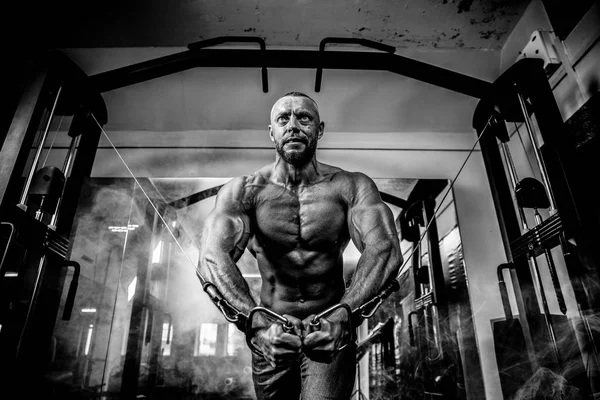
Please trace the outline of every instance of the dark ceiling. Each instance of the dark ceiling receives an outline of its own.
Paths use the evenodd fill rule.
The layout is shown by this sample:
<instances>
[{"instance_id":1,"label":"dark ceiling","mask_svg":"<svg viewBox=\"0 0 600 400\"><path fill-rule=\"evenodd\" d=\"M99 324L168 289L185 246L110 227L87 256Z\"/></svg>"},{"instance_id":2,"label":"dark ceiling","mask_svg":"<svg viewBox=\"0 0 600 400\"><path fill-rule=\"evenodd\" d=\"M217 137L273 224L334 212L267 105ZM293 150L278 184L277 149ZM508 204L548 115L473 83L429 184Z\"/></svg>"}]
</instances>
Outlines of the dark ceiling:
<instances>
[{"instance_id":1,"label":"dark ceiling","mask_svg":"<svg viewBox=\"0 0 600 400\"><path fill-rule=\"evenodd\" d=\"M237 35L262 37L268 46L316 47L324 37L366 38L396 47L499 50L531 0L252 0L149 0L89 2L69 0L38 4L20 1L13 22L20 35L31 35L32 42L60 48L86 47L141 47L184 46L190 43L215 37Z\"/></svg>"}]
</instances>

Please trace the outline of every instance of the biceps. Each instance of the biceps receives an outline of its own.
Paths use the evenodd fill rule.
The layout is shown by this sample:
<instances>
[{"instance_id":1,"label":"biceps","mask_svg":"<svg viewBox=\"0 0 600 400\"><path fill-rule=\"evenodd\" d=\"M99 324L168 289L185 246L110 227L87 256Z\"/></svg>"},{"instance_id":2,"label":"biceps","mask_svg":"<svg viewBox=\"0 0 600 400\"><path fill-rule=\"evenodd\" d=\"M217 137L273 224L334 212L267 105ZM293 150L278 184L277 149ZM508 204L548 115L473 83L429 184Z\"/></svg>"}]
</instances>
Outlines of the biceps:
<instances>
[{"instance_id":1,"label":"biceps","mask_svg":"<svg viewBox=\"0 0 600 400\"><path fill-rule=\"evenodd\" d=\"M397 244L397 233L394 222L392 213L384 203L381 203L355 210L351 213L350 228L351 236L355 245L361 252L367 247L378 246L388 246Z\"/></svg>"},{"instance_id":2,"label":"biceps","mask_svg":"<svg viewBox=\"0 0 600 400\"><path fill-rule=\"evenodd\" d=\"M203 234L202 246L204 254L217 255L222 255L226 254L232 257L236 261L241 257L247 244L249 235L248 222L246 216L220 215L216 215L211 217L207 220Z\"/></svg>"}]
</instances>

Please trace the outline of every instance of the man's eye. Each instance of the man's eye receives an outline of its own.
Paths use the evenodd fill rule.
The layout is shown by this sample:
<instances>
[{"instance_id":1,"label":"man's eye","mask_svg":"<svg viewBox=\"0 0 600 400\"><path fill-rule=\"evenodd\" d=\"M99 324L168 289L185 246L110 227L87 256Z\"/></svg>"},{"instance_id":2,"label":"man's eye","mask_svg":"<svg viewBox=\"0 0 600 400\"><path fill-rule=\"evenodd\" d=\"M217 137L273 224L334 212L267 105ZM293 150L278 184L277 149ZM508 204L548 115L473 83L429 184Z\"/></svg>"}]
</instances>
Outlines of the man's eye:
<instances>
[{"instance_id":1,"label":"man's eye","mask_svg":"<svg viewBox=\"0 0 600 400\"><path fill-rule=\"evenodd\" d=\"M277 121L280 123L287 123L289 120L289 118L287 117L279 117Z\"/></svg>"}]
</instances>

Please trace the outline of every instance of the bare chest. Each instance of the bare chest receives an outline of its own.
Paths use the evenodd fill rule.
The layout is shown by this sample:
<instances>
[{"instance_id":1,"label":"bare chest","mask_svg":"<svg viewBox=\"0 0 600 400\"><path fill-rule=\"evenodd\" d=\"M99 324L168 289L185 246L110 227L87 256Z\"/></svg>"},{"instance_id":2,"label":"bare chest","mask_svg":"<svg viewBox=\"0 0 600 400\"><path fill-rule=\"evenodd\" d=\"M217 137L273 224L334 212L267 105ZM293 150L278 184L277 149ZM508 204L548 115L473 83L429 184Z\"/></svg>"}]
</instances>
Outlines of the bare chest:
<instances>
[{"instance_id":1,"label":"bare chest","mask_svg":"<svg viewBox=\"0 0 600 400\"><path fill-rule=\"evenodd\" d=\"M263 244L279 246L286 249L301 248L309 250L314 250L334 246L348 237L348 233L346 221L347 207L334 188L328 185L317 185L295 191L287 189L274 185L269 185L257 195L254 212L254 233Z\"/></svg>"}]
</instances>

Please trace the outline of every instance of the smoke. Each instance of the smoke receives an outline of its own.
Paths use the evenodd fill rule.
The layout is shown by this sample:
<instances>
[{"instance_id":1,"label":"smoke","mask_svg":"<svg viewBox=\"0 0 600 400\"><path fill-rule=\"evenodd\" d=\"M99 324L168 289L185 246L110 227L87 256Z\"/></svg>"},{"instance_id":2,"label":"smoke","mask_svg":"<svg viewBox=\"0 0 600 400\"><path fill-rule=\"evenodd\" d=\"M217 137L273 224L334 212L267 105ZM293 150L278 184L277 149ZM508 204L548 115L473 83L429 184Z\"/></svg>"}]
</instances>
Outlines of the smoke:
<instances>
[{"instance_id":1,"label":"smoke","mask_svg":"<svg viewBox=\"0 0 600 400\"><path fill-rule=\"evenodd\" d=\"M399 358L399 362L397 368L398 370L395 377L396 380L398 400L409 400L413 399L417 400L425 398L425 382L423 378L421 365L420 354L416 348L407 346L402 346L402 350ZM391 396L386 399L394 399Z\"/></svg>"},{"instance_id":2,"label":"smoke","mask_svg":"<svg viewBox=\"0 0 600 400\"><path fill-rule=\"evenodd\" d=\"M369 323L374 324L385 321L392 316L394 320L395 369L379 369L374 372L378 375L369 389L370 398L402 400L417 400L430 398L434 393L445 398L466 398L481 399L485 398L482 375L474 328L473 317L477 311L471 308L466 285L461 243L458 228L446 229L448 233L441 241L442 261L451 278L451 284L447 293L448 298L447 309L441 306L427 309L428 317L423 316L423 311L415 312L415 282L411 269L400 277L400 290L388 298ZM424 264L428 264L428 258L424 256Z\"/></svg>"},{"instance_id":3,"label":"smoke","mask_svg":"<svg viewBox=\"0 0 600 400\"><path fill-rule=\"evenodd\" d=\"M515 395L514 400L531 399L568 399L583 398L600 391L600 373L598 361L597 343L600 336L600 317L592 312L582 312L577 316L570 318L560 318L563 316L553 316L553 326L556 337L556 350L550 341L546 352L539 358L547 363L549 367L541 366Z\"/></svg>"},{"instance_id":4,"label":"smoke","mask_svg":"<svg viewBox=\"0 0 600 400\"><path fill-rule=\"evenodd\" d=\"M579 390L568 383L565 378L547 368L539 368L536 372L516 394L513 400L578 400L582 398Z\"/></svg>"},{"instance_id":5,"label":"smoke","mask_svg":"<svg viewBox=\"0 0 600 400\"><path fill-rule=\"evenodd\" d=\"M56 322L53 340L55 347L47 369L69 378L75 387L102 388L105 383L105 372L109 371L111 366L119 363L121 351L120 340L129 322L122 304L127 304L127 286L136 274L128 272L138 263L135 257L128 257L125 249L134 253L139 244L132 240L128 244L126 238L134 236L145 229L143 225L143 214L134 199L134 188L130 181L119 179L91 179L83 186L72 232L69 259L78 262L81 267L77 291L70 320L65 321L60 318L63 310L59 310L59 317ZM62 303L64 308L67 292L64 288ZM94 359L105 359L105 363L94 363ZM72 275L67 277L66 285L72 280Z\"/></svg>"},{"instance_id":6,"label":"smoke","mask_svg":"<svg viewBox=\"0 0 600 400\"><path fill-rule=\"evenodd\" d=\"M185 207L172 209L163 216L165 220L154 220L159 226L152 226L152 220L140 224L145 233L151 233L138 243L129 243L124 253L126 259L150 253L148 294L158 306L147 306L154 310L154 325L166 324L172 331L172 340L166 344L159 329L153 329L152 339L143 345L138 385L141 389L148 386L152 379L166 388L180 388L177 392L205 396L250 396L252 392L250 354L244 340L240 340L235 328L226 321L204 292L195 272L198 259L198 244L203 221L214 206L214 196ZM225 183L230 178L214 179L160 179L165 173L171 176L220 176L222 171L215 173L202 169L204 165L222 165L223 161L215 150L187 152L176 158L164 152L155 152L149 158L147 153L124 150L112 155L118 161L110 165L103 164L104 174L129 177L131 171L143 188L136 188L138 194L145 192L159 209L165 204ZM123 361L129 355L121 352L107 367L108 387L119 392L122 383ZM259 295L260 286L255 260L244 255L238 264L243 272L254 276L248 279L253 294ZM123 206L124 201L117 192L112 197L107 193L107 215ZM126 325L115 341L125 348L132 328ZM157 358L158 367L152 360L153 347L158 342L160 354ZM142 196L138 196L135 203L148 212L149 208ZM126 299L121 298L116 304L124 306L125 315L129 312ZM141 268L133 260L132 272ZM119 161L122 156L126 165Z\"/></svg>"},{"instance_id":7,"label":"smoke","mask_svg":"<svg viewBox=\"0 0 600 400\"><path fill-rule=\"evenodd\" d=\"M195 273L198 251L194 235L214 203L214 196L176 213L165 214L165 223L178 222L168 228L158 219L141 190L131 179L91 179L83 188L71 240L73 244L70 259L81 262L81 273L73 314L70 321L57 320L55 335L56 348L48 369L56 376L68 376L67 380L60 382L49 382L59 399L61 390L71 393L75 391L104 390L119 393L124 383L125 364L137 356L130 352L131 344L139 340L141 348L137 361L137 393L148 395L159 388L166 394L252 398L253 394L250 354L242 334L225 320L203 291ZM152 184L142 178L141 183L156 205L214 186L216 182L199 180ZM133 304L141 299L142 310L135 314Z\"/></svg>"},{"instance_id":8,"label":"smoke","mask_svg":"<svg viewBox=\"0 0 600 400\"><path fill-rule=\"evenodd\" d=\"M159 378L164 386L172 388L181 387L185 393L218 398L252 398L253 390L250 352L247 348L243 334L225 320L220 312L204 292L195 272L199 253L200 233L205 219L214 206L215 197L211 196L205 199L183 207L172 209L165 217L166 227L161 220L156 235L170 250L163 253L163 259L152 268L169 268L167 283L167 273L160 274L167 293L163 296L174 332L169 357L159 357L160 373ZM192 179L151 179L152 189L161 196L161 201L171 202L225 184L229 179L196 178ZM253 272L258 277L256 262L251 255L245 253L237 263L243 273ZM258 297L260 280L247 277L253 294Z\"/></svg>"}]
</instances>

